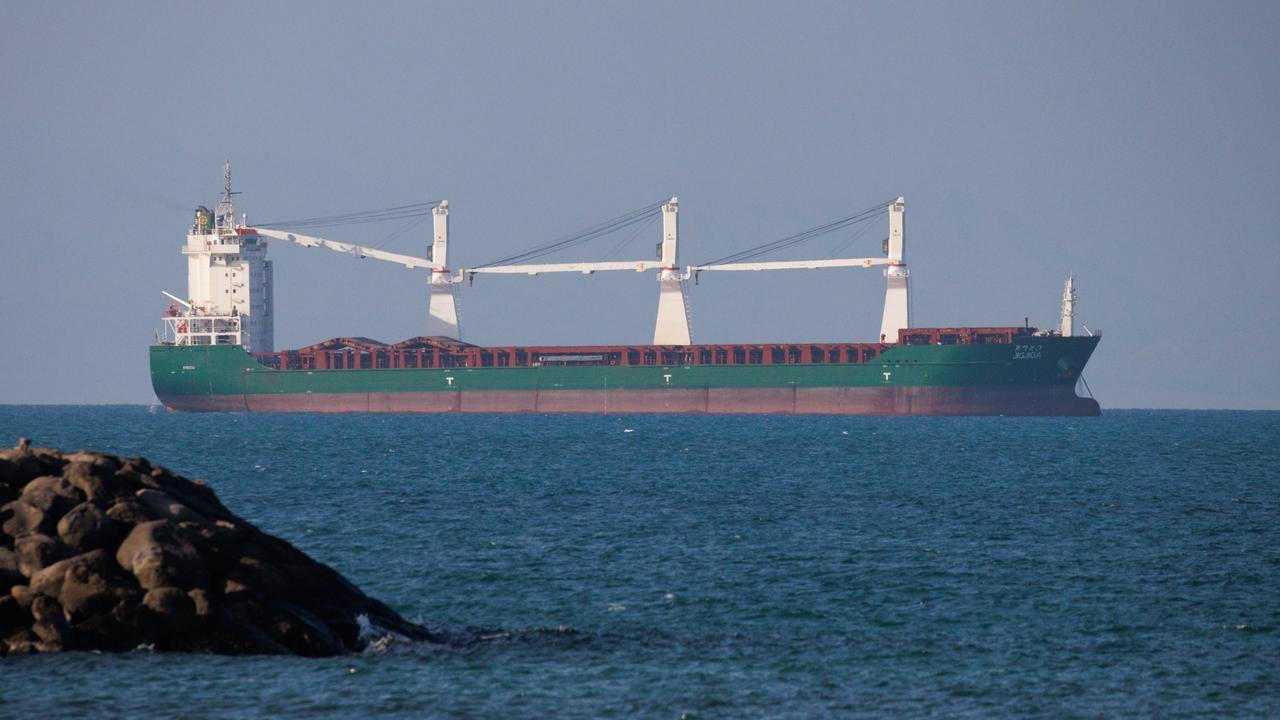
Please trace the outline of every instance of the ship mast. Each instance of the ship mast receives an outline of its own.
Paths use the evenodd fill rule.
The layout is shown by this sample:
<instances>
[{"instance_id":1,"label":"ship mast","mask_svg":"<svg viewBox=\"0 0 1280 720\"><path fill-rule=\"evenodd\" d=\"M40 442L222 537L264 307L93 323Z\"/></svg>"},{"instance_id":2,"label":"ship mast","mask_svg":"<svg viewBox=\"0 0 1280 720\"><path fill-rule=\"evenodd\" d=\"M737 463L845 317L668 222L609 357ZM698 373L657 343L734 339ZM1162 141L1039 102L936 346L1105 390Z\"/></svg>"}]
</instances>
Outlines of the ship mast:
<instances>
[{"instance_id":1,"label":"ship mast","mask_svg":"<svg viewBox=\"0 0 1280 720\"><path fill-rule=\"evenodd\" d=\"M684 284L678 264L678 199L673 197L662 207L663 235L660 247L660 261L662 265L659 272L660 294L653 343L657 345L687 345L691 343L690 312Z\"/></svg>"},{"instance_id":2,"label":"ship mast","mask_svg":"<svg viewBox=\"0 0 1280 720\"><path fill-rule=\"evenodd\" d=\"M909 304L909 274L905 261L905 237L904 230L905 202L903 197L899 197L889 207L888 266L884 272L886 279L886 292L881 331L881 342L896 343L900 329L911 328L911 316Z\"/></svg>"},{"instance_id":3,"label":"ship mast","mask_svg":"<svg viewBox=\"0 0 1280 720\"><path fill-rule=\"evenodd\" d=\"M231 189L231 172L229 158L224 163L223 179L224 183L224 193L217 207L216 218L216 228L220 234L232 232L235 226L235 216L233 198L234 194Z\"/></svg>"},{"instance_id":4,"label":"ship mast","mask_svg":"<svg viewBox=\"0 0 1280 720\"><path fill-rule=\"evenodd\" d=\"M451 277L447 265L448 239L448 201L444 200L432 209L434 234L430 258L433 264L430 277L430 289L426 335L431 336L440 336L462 340L457 307L455 279Z\"/></svg>"}]
</instances>

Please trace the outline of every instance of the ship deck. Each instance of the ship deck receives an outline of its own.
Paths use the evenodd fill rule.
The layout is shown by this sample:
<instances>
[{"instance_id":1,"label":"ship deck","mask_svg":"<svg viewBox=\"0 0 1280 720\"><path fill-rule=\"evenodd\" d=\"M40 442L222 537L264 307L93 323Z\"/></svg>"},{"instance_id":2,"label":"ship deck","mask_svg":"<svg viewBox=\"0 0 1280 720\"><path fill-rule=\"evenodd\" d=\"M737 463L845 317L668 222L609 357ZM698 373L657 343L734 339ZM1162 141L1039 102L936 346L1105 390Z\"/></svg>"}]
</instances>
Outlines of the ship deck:
<instances>
[{"instance_id":1,"label":"ship deck","mask_svg":"<svg viewBox=\"0 0 1280 720\"><path fill-rule=\"evenodd\" d=\"M444 337L417 336L391 345L364 337L339 337L296 350L254 353L254 358L263 365L277 370L308 370L399 369L576 366L751 365L792 365L857 364L871 362L896 345L882 342L864 343L830 342L809 343L699 344L680 346L640 345L599 345L479 346ZM897 345L976 345L1009 344L1037 335L1036 327L972 327L968 328L913 328L900 331Z\"/></svg>"}]
</instances>

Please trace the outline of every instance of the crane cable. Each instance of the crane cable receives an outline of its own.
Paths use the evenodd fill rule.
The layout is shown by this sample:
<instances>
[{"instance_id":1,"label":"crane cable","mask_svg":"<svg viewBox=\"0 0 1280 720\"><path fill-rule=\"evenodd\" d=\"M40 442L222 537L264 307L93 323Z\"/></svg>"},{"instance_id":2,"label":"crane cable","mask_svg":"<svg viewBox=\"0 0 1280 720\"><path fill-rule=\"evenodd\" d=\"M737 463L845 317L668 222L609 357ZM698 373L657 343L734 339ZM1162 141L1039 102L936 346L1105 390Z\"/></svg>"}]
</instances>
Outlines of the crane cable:
<instances>
[{"instance_id":1,"label":"crane cable","mask_svg":"<svg viewBox=\"0 0 1280 720\"><path fill-rule=\"evenodd\" d=\"M375 210L326 216L280 221L257 223L256 226L269 228L294 230L323 227L330 227L419 218L430 214L431 210L440 205L441 201L431 201Z\"/></svg>"},{"instance_id":2,"label":"crane cable","mask_svg":"<svg viewBox=\"0 0 1280 720\"><path fill-rule=\"evenodd\" d=\"M853 214L798 233L701 264L706 266L740 262L790 247L873 218L893 202L889 201L871 207Z\"/></svg>"},{"instance_id":3,"label":"crane cable","mask_svg":"<svg viewBox=\"0 0 1280 720\"><path fill-rule=\"evenodd\" d=\"M478 265L473 269L480 269L500 265L514 264L537 258L586 243L619 230L647 220L659 213L668 200L663 200L640 208L520 253Z\"/></svg>"}]
</instances>

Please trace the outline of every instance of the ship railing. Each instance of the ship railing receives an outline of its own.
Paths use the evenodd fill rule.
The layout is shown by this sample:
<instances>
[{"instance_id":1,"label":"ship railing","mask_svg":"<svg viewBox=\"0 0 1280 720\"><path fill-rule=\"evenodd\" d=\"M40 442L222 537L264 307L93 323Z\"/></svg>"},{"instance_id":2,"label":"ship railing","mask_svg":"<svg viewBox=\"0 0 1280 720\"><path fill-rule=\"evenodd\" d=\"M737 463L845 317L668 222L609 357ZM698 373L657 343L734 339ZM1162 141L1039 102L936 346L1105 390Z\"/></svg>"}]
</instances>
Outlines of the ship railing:
<instances>
[{"instance_id":1,"label":"ship railing","mask_svg":"<svg viewBox=\"0 0 1280 720\"><path fill-rule=\"evenodd\" d=\"M162 344L186 345L213 345L242 344L242 317L238 315L207 315L190 313L162 316L163 326L160 339Z\"/></svg>"}]
</instances>

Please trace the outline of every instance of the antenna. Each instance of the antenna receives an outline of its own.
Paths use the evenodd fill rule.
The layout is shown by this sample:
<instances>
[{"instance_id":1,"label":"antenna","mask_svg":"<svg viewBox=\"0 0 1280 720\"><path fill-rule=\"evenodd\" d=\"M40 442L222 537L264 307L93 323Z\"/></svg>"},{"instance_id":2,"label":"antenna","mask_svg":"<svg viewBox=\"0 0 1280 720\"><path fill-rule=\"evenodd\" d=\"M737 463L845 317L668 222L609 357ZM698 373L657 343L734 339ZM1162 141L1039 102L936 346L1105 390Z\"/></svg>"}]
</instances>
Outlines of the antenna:
<instances>
[{"instance_id":1,"label":"antenna","mask_svg":"<svg viewBox=\"0 0 1280 720\"><path fill-rule=\"evenodd\" d=\"M231 169L229 159L224 162L223 178L224 182L224 190L222 198L218 204L216 216L216 226L218 230L228 234L236 227L233 200L233 195L240 194L231 190Z\"/></svg>"}]
</instances>

